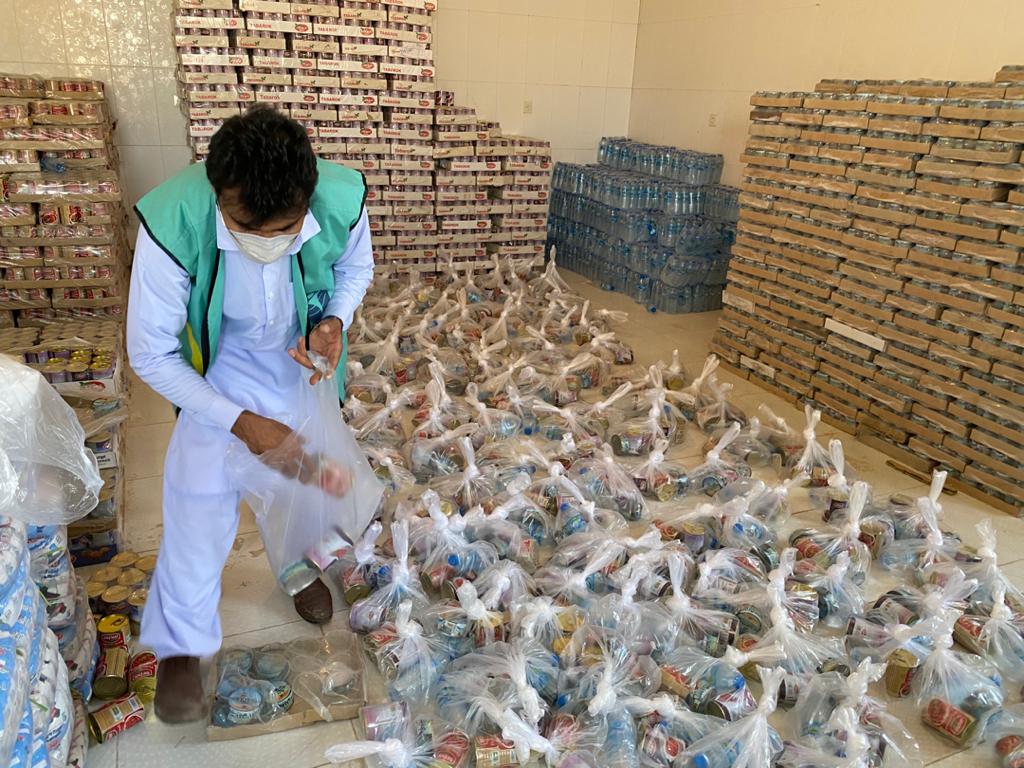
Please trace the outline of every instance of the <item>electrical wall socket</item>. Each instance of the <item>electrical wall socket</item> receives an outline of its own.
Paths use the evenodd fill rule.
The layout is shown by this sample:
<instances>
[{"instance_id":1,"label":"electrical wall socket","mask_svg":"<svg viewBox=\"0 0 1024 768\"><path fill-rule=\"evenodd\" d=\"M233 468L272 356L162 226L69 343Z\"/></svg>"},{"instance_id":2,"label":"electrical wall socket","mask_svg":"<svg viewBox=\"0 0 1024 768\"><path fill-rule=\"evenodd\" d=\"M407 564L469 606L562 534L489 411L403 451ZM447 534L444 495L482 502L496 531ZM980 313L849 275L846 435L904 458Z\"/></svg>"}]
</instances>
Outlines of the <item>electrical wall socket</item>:
<instances>
[{"instance_id":1,"label":"electrical wall socket","mask_svg":"<svg viewBox=\"0 0 1024 768\"><path fill-rule=\"evenodd\" d=\"M710 113L708 119L708 127L718 127L718 121L719 117L717 113Z\"/></svg>"},{"instance_id":2,"label":"electrical wall socket","mask_svg":"<svg viewBox=\"0 0 1024 768\"><path fill-rule=\"evenodd\" d=\"M523 115L533 115L533 99L528 99L523 101Z\"/></svg>"}]
</instances>

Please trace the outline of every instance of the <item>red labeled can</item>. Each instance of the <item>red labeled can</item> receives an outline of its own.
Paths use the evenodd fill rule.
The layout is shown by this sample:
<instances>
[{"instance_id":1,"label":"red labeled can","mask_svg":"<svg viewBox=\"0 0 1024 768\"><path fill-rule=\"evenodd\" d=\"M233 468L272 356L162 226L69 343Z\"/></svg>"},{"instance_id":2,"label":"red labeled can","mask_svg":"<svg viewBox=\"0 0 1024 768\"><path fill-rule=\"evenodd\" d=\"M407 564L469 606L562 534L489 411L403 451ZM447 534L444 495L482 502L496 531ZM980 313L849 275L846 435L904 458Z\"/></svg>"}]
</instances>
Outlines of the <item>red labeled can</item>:
<instances>
[{"instance_id":1,"label":"red labeled can","mask_svg":"<svg viewBox=\"0 0 1024 768\"><path fill-rule=\"evenodd\" d=\"M154 653L150 651L143 651L134 655L131 659L128 667L127 678L129 689L145 703L151 703L155 698L158 661Z\"/></svg>"},{"instance_id":2,"label":"red labeled can","mask_svg":"<svg viewBox=\"0 0 1024 768\"><path fill-rule=\"evenodd\" d=\"M131 637L129 617L124 614L106 615L97 622L97 634L100 648L104 650L113 647L121 647L128 649Z\"/></svg>"},{"instance_id":3,"label":"red labeled can","mask_svg":"<svg viewBox=\"0 0 1024 768\"><path fill-rule=\"evenodd\" d=\"M145 717L145 712L142 702L136 694L130 694L96 710L89 715L89 729L96 741L100 743L143 722Z\"/></svg>"}]
</instances>

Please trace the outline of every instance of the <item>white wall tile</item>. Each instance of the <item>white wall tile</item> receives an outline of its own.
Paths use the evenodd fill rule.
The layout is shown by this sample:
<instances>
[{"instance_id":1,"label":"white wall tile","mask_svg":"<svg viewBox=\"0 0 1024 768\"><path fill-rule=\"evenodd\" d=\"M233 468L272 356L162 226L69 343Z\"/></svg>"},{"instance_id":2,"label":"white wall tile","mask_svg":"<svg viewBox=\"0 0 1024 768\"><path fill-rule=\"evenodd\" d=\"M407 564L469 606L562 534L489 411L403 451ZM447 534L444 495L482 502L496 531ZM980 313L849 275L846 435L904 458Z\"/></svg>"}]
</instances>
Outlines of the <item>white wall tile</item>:
<instances>
[{"instance_id":1,"label":"white wall tile","mask_svg":"<svg viewBox=\"0 0 1024 768\"><path fill-rule=\"evenodd\" d=\"M161 147L161 151L164 174L168 177L173 175L185 169L191 162L192 154L189 148L185 146L178 146L166 147Z\"/></svg>"},{"instance_id":2,"label":"white wall tile","mask_svg":"<svg viewBox=\"0 0 1024 768\"><path fill-rule=\"evenodd\" d=\"M526 64L529 34L529 20L524 16L509 14L501 14L499 25L498 58L496 65L496 80L500 83L525 83Z\"/></svg>"},{"instance_id":3,"label":"white wall tile","mask_svg":"<svg viewBox=\"0 0 1024 768\"><path fill-rule=\"evenodd\" d=\"M104 0L107 28L107 42L110 53L110 64L117 66L151 66L152 57L148 25L148 15L145 0Z\"/></svg>"},{"instance_id":4,"label":"white wall tile","mask_svg":"<svg viewBox=\"0 0 1024 768\"><path fill-rule=\"evenodd\" d=\"M580 81L581 86L599 86L603 87L607 84L611 28L610 22L589 20L584 22L583 29L583 51Z\"/></svg>"},{"instance_id":5,"label":"white wall tile","mask_svg":"<svg viewBox=\"0 0 1024 768\"><path fill-rule=\"evenodd\" d=\"M498 89L497 83L491 82L478 82L472 81L467 83L465 90L458 93L460 102L477 109L477 115L484 119L496 120Z\"/></svg>"},{"instance_id":6,"label":"white wall tile","mask_svg":"<svg viewBox=\"0 0 1024 768\"><path fill-rule=\"evenodd\" d=\"M439 12L434 28L435 62L438 76L452 79L463 80L467 79L468 21L468 10L452 10L448 12Z\"/></svg>"},{"instance_id":7,"label":"white wall tile","mask_svg":"<svg viewBox=\"0 0 1024 768\"><path fill-rule=\"evenodd\" d=\"M605 109L603 131L603 136L625 136L629 133L632 95L632 89L626 88L608 88L606 92Z\"/></svg>"},{"instance_id":8,"label":"white wall tile","mask_svg":"<svg viewBox=\"0 0 1024 768\"><path fill-rule=\"evenodd\" d=\"M173 45L173 33L172 16L173 0L146 0L147 24L151 62L153 66L172 67L176 66L175 49Z\"/></svg>"},{"instance_id":9,"label":"white wall tile","mask_svg":"<svg viewBox=\"0 0 1024 768\"><path fill-rule=\"evenodd\" d=\"M14 21L21 46L21 56L24 61L38 63L65 63L64 31L61 19L61 8L59 0L34 0L27 2L22 1L15 3Z\"/></svg>"},{"instance_id":10,"label":"white wall tile","mask_svg":"<svg viewBox=\"0 0 1024 768\"><path fill-rule=\"evenodd\" d=\"M612 87L631 87L633 82L634 58L637 46L637 26L633 24L613 23L611 27L610 43L608 59L608 75L607 86Z\"/></svg>"},{"instance_id":11,"label":"white wall tile","mask_svg":"<svg viewBox=\"0 0 1024 768\"><path fill-rule=\"evenodd\" d=\"M563 85L576 85L580 84L584 45L583 34L585 28L582 21L571 19L557 18L551 20L552 31L555 42L550 52L549 65L553 77L552 82Z\"/></svg>"},{"instance_id":12,"label":"white wall tile","mask_svg":"<svg viewBox=\"0 0 1024 768\"><path fill-rule=\"evenodd\" d=\"M103 5L89 0L61 0L61 19L65 34L64 43L67 62L72 65L85 64L110 64L106 24Z\"/></svg>"},{"instance_id":13,"label":"white wall tile","mask_svg":"<svg viewBox=\"0 0 1024 768\"><path fill-rule=\"evenodd\" d=\"M579 91L579 102L575 135L573 146L578 148L593 147L597 146L604 133L607 89L603 87L581 87Z\"/></svg>"},{"instance_id":14,"label":"white wall tile","mask_svg":"<svg viewBox=\"0 0 1024 768\"><path fill-rule=\"evenodd\" d=\"M501 14L470 11L468 18L467 41L467 79L474 81L497 82L499 52L498 43L500 36Z\"/></svg>"},{"instance_id":15,"label":"white wall tile","mask_svg":"<svg viewBox=\"0 0 1024 768\"><path fill-rule=\"evenodd\" d=\"M117 126L115 141L120 146L160 146L160 137L152 70L148 68L118 67L112 71L112 82L107 85L113 95Z\"/></svg>"},{"instance_id":16,"label":"white wall tile","mask_svg":"<svg viewBox=\"0 0 1024 768\"><path fill-rule=\"evenodd\" d=\"M522 82L512 83L498 82L496 86L496 110L494 118L501 122L504 132L510 134L520 134L525 132L524 124L523 105L526 87Z\"/></svg>"},{"instance_id":17,"label":"white wall tile","mask_svg":"<svg viewBox=\"0 0 1024 768\"><path fill-rule=\"evenodd\" d=\"M20 39L18 33L18 25L14 23L15 15L15 0L0 0L0 49L0 58L14 62L20 62L22 56ZM10 72L14 70L6 69Z\"/></svg>"},{"instance_id":18,"label":"white wall tile","mask_svg":"<svg viewBox=\"0 0 1024 768\"><path fill-rule=\"evenodd\" d=\"M181 109L177 93L177 83L174 70L169 68L153 68L152 72L154 85L154 95L158 125L159 143L164 146L174 146L186 144L186 119Z\"/></svg>"},{"instance_id":19,"label":"white wall tile","mask_svg":"<svg viewBox=\"0 0 1024 768\"><path fill-rule=\"evenodd\" d=\"M163 159L163 149L158 146L121 146L119 150L121 161L122 182L125 192L125 203L129 208L134 206L142 196L162 182L166 177Z\"/></svg>"}]
</instances>

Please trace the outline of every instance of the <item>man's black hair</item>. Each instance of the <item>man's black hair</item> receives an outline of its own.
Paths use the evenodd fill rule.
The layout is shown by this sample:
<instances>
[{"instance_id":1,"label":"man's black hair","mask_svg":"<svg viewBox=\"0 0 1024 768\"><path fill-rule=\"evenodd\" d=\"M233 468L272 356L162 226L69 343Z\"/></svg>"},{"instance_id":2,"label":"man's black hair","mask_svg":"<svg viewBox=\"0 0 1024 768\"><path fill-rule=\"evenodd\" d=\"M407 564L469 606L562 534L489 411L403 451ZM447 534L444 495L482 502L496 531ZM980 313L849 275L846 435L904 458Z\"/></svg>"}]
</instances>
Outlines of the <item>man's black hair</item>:
<instances>
[{"instance_id":1,"label":"man's black hair","mask_svg":"<svg viewBox=\"0 0 1024 768\"><path fill-rule=\"evenodd\" d=\"M237 189L240 201L251 216L244 224L255 227L274 217L291 213L299 213L307 207L314 192L318 176L315 155L305 130L300 124L269 106L257 104L240 115L227 119L212 138L206 165L207 177L218 196L226 189Z\"/></svg>"}]
</instances>

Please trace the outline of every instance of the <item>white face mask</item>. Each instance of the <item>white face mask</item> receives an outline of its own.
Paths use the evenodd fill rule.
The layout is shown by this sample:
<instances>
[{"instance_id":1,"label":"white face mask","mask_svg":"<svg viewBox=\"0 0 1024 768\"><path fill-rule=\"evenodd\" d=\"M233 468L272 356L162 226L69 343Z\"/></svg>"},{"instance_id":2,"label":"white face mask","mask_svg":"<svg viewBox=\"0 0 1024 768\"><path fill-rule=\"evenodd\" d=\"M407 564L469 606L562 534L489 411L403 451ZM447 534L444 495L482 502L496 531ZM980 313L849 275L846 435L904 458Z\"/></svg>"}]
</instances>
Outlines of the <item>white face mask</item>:
<instances>
[{"instance_id":1,"label":"white face mask","mask_svg":"<svg viewBox=\"0 0 1024 768\"><path fill-rule=\"evenodd\" d=\"M261 264L270 264L288 254L299 235L283 235L271 237L265 237L249 233L229 231L243 254L254 261Z\"/></svg>"}]
</instances>

